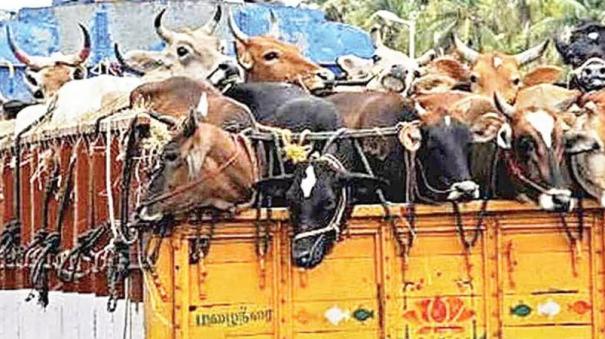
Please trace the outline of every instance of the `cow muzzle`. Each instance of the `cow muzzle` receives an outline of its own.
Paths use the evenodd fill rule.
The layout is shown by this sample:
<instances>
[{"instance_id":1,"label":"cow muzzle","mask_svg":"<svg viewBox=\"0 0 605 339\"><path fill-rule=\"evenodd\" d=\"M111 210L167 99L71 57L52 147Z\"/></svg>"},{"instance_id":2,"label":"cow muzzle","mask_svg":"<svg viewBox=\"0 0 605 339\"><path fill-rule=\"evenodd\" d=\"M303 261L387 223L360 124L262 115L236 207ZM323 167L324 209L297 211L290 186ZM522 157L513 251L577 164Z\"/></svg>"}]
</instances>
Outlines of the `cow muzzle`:
<instances>
[{"instance_id":1,"label":"cow muzzle","mask_svg":"<svg viewBox=\"0 0 605 339\"><path fill-rule=\"evenodd\" d=\"M586 91L591 91L598 90L605 87L605 60L598 58L591 58L573 72L577 74L576 75L579 83Z\"/></svg>"},{"instance_id":2,"label":"cow muzzle","mask_svg":"<svg viewBox=\"0 0 605 339\"><path fill-rule=\"evenodd\" d=\"M551 189L539 195L539 204L541 208L547 211L562 212L568 212L572 211L575 206L576 199L572 198L571 191L566 189Z\"/></svg>"},{"instance_id":3,"label":"cow muzzle","mask_svg":"<svg viewBox=\"0 0 605 339\"><path fill-rule=\"evenodd\" d=\"M451 201L470 200L474 200L479 198L479 185L472 181L468 180L466 181L458 182L453 184L450 188L450 192L448 195L447 199Z\"/></svg>"},{"instance_id":4,"label":"cow muzzle","mask_svg":"<svg viewBox=\"0 0 605 339\"><path fill-rule=\"evenodd\" d=\"M137 211L135 219L138 219L145 222L154 222L158 221L163 218L163 214L164 213L151 211L149 207L147 206L143 206Z\"/></svg>"},{"instance_id":5,"label":"cow muzzle","mask_svg":"<svg viewBox=\"0 0 605 339\"><path fill-rule=\"evenodd\" d=\"M331 240L329 238L327 234L321 234L315 237L312 237L295 240L292 245L292 259L295 266L306 269L312 269L321 263L328 251Z\"/></svg>"},{"instance_id":6,"label":"cow muzzle","mask_svg":"<svg viewBox=\"0 0 605 339\"><path fill-rule=\"evenodd\" d=\"M331 91L334 87L336 83L336 78L333 72L328 69L323 68L320 69L314 74L313 79L311 84L305 84L309 89L316 94L316 92L322 93L321 92Z\"/></svg>"},{"instance_id":7,"label":"cow muzzle","mask_svg":"<svg viewBox=\"0 0 605 339\"><path fill-rule=\"evenodd\" d=\"M214 86L220 89L224 88L231 84L241 81L243 73L239 66L235 61L227 60L222 62L217 66L215 70L208 75L207 80Z\"/></svg>"}]
</instances>

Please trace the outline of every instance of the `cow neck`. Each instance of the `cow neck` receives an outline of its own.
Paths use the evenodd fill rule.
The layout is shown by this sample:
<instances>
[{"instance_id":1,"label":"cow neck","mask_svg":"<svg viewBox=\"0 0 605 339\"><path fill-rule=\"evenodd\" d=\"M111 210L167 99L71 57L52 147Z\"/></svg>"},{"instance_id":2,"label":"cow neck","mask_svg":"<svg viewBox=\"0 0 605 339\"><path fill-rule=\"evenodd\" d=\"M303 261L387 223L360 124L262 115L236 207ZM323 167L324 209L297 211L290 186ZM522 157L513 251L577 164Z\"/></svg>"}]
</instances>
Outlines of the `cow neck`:
<instances>
[{"instance_id":1,"label":"cow neck","mask_svg":"<svg viewBox=\"0 0 605 339\"><path fill-rule=\"evenodd\" d=\"M337 237L340 233L340 229L348 204L348 190L346 186L341 187L341 198L333 216L326 226L322 228L296 234L293 239L293 242L301 239L324 234L333 231ZM316 160L316 162L326 162L332 169L338 173L344 173L346 170L341 161L332 154L325 154Z\"/></svg>"}]
</instances>

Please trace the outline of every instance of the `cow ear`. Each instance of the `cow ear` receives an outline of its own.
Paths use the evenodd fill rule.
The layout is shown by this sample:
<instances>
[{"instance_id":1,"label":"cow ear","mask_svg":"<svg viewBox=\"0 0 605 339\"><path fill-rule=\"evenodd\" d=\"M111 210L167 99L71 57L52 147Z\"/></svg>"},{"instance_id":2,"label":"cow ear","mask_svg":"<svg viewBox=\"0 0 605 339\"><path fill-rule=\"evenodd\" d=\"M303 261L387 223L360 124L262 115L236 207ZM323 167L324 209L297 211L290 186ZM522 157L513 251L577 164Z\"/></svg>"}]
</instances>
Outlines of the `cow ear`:
<instances>
[{"instance_id":1,"label":"cow ear","mask_svg":"<svg viewBox=\"0 0 605 339\"><path fill-rule=\"evenodd\" d=\"M588 152L604 149L602 143L594 137L586 133L577 131L568 131L564 134L565 148L565 152L571 155Z\"/></svg>"},{"instance_id":2,"label":"cow ear","mask_svg":"<svg viewBox=\"0 0 605 339\"><path fill-rule=\"evenodd\" d=\"M511 126L507 123L504 123L500 128L497 134L497 145L501 148L507 150L512 148L512 130Z\"/></svg>"},{"instance_id":3,"label":"cow ear","mask_svg":"<svg viewBox=\"0 0 605 339\"><path fill-rule=\"evenodd\" d=\"M248 70L252 69L254 63L253 59L251 55L247 50L246 46L241 42L238 40L235 41L236 49L236 55L238 63L246 70Z\"/></svg>"},{"instance_id":4,"label":"cow ear","mask_svg":"<svg viewBox=\"0 0 605 339\"><path fill-rule=\"evenodd\" d=\"M367 174L363 173L354 173L348 172L339 176L339 182L344 186L352 187L359 190L363 194L367 192L374 192L379 189L383 189L388 187L389 183L387 180Z\"/></svg>"},{"instance_id":5,"label":"cow ear","mask_svg":"<svg viewBox=\"0 0 605 339\"><path fill-rule=\"evenodd\" d=\"M260 180L254 184L253 188L258 192L275 198L279 198L284 197L286 193L293 183L294 175L284 175Z\"/></svg>"},{"instance_id":6,"label":"cow ear","mask_svg":"<svg viewBox=\"0 0 605 339\"><path fill-rule=\"evenodd\" d=\"M526 74L523 79L523 87L529 87L541 84L554 84L562 77L563 71L560 67L554 66L537 66L527 73Z\"/></svg>"},{"instance_id":7,"label":"cow ear","mask_svg":"<svg viewBox=\"0 0 605 339\"><path fill-rule=\"evenodd\" d=\"M501 115L493 112L489 112L482 115L473 121L471 128L473 135L473 142L478 143L483 143L488 142L494 139L497 135L504 123Z\"/></svg>"},{"instance_id":8,"label":"cow ear","mask_svg":"<svg viewBox=\"0 0 605 339\"><path fill-rule=\"evenodd\" d=\"M356 78L364 78L369 76L368 71L372 67L373 63L372 60L368 60L357 57L349 54L349 55L340 56L336 59L336 63L349 77Z\"/></svg>"}]
</instances>

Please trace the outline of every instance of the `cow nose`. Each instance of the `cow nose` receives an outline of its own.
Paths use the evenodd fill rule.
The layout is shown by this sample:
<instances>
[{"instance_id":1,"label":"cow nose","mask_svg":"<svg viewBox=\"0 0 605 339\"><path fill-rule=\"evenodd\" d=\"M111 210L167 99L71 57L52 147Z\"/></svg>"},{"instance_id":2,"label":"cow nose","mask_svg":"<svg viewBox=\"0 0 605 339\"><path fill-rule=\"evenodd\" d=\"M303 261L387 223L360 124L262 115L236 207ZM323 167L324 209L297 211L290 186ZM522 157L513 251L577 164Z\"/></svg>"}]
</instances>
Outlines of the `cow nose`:
<instances>
[{"instance_id":1,"label":"cow nose","mask_svg":"<svg viewBox=\"0 0 605 339\"><path fill-rule=\"evenodd\" d=\"M555 209L555 211L561 211L561 212L565 211L565 212L570 210L571 202L571 197L567 195L557 194L559 195L554 195L552 198Z\"/></svg>"},{"instance_id":2,"label":"cow nose","mask_svg":"<svg viewBox=\"0 0 605 339\"><path fill-rule=\"evenodd\" d=\"M225 73L225 77L228 78L233 76L237 76L238 77L242 75L238 66L235 62L230 60L227 60L222 62L218 65L218 69L224 71Z\"/></svg>"},{"instance_id":3,"label":"cow nose","mask_svg":"<svg viewBox=\"0 0 605 339\"><path fill-rule=\"evenodd\" d=\"M550 211L563 212L567 212L572 210L575 202L575 200L571 195L571 191L567 189L554 189L554 188L547 191L540 195L539 200L540 206L544 209Z\"/></svg>"},{"instance_id":4,"label":"cow nose","mask_svg":"<svg viewBox=\"0 0 605 339\"><path fill-rule=\"evenodd\" d=\"M467 180L469 181L464 181L456 183L451 186L451 191L448 196L448 200L470 200L479 198L479 185L473 181Z\"/></svg>"}]
</instances>

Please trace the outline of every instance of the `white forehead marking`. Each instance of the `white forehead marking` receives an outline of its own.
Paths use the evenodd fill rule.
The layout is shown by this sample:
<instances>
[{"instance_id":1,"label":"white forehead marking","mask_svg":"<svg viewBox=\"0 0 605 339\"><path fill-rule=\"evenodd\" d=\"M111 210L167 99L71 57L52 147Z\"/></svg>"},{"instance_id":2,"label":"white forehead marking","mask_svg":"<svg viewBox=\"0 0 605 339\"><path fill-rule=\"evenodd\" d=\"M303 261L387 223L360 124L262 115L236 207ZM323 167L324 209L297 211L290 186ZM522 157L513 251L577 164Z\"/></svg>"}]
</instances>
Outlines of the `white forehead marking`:
<instances>
[{"instance_id":1,"label":"white forehead marking","mask_svg":"<svg viewBox=\"0 0 605 339\"><path fill-rule=\"evenodd\" d=\"M445 116L444 119L445 125L449 127L451 124L451 116L447 115L449 116Z\"/></svg>"},{"instance_id":2,"label":"white forehead marking","mask_svg":"<svg viewBox=\"0 0 605 339\"><path fill-rule=\"evenodd\" d=\"M503 61L499 56L498 58L497 56L493 58L493 63L495 68L496 68L500 67L503 63Z\"/></svg>"},{"instance_id":3,"label":"white forehead marking","mask_svg":"<svg viewBox=\"0 0 605 339\"><path fill-rule=\"evenodd\" d=\"M555 119L548 113L542 110L526 113L526 119L530 125L532 125L538 133L542 138L547 148L552 148L552 135L555 125Z\"/></svg>"},{"instance_id":4,"label":"white forehead marking","mask_svg":"<svg viewBox=\"0 0 605 339\"><path fill-rule=\"evenodd\" d=\"M305 173L306 176L301 181L300 187L303 192L304 199L305 198L309 198L311 194L312 190L315 186L317 182L317 178L315 174L314 168L311 164L306 168Z\"/></svg>"},{"instance_id":5,"label":"white forehead marking","mask_svg":"<svg viewBox=\"0 0 605 339\"><path fill-rule=\"evenodd\" d=\"M593 32L588 34L589 39L594 40L598 40L599 38L599 33L597 32Z\"/></svg>"}]
</instances>

